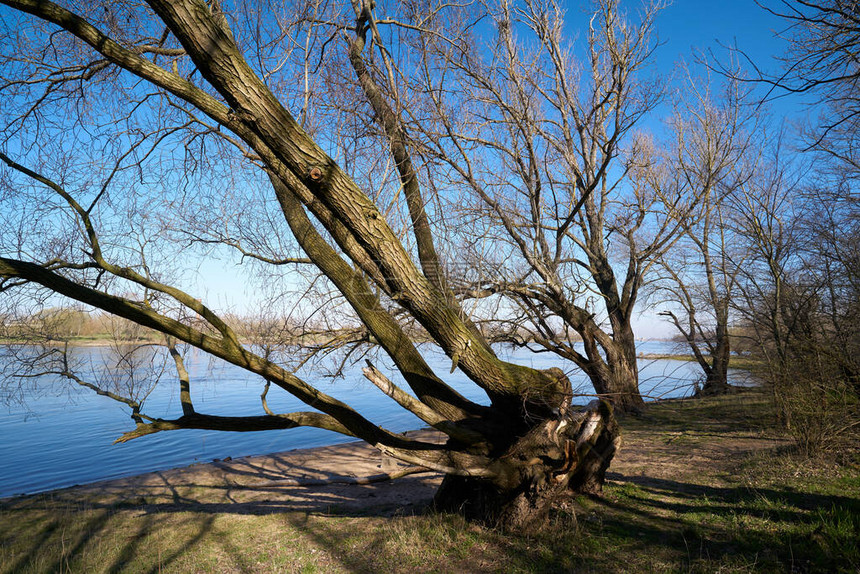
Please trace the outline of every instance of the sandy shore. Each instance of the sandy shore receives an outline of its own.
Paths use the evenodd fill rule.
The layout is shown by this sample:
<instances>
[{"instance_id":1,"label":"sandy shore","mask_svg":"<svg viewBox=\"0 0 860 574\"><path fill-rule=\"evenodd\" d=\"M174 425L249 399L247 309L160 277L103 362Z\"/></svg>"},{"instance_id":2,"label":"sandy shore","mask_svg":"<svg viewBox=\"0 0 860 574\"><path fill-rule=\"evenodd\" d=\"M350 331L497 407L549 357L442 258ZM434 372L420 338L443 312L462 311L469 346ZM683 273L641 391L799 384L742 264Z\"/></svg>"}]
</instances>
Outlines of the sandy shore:
<instances>
[{"instance_id":1,"label":"sandy shore","mask_svg":"<svg viewBox=\"0 0 860 574\"><path fill-rule=\"evenodd\" d=\"M228 510L233 513L255 514L286 511L299 511L320 513L393 515L399 513L419 512L429 503L442 478L440 473L425 472L407 475L395 480L384 480L388 476L401 474L410 467L384 455L363 441L337 445L295 450L267 455L223 460L72 487L36 495L3 500L6 505L26 504L42 497L49 497L51 501L103 505L120 505L158 507L177 505L204 508L209 511ZM441 441L441 435L432 431L414 431L407 434L431 441Z\"/></svg>"}]
</instances>

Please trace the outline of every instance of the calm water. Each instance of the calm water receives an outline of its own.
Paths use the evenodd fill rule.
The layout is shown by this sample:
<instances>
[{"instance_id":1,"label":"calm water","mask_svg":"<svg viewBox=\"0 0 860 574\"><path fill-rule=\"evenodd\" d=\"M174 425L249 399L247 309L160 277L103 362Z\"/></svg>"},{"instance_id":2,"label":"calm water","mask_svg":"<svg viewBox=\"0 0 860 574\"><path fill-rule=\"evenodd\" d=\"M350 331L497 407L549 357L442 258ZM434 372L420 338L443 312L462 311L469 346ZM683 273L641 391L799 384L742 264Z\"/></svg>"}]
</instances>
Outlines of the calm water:
<instances>
[{"instance_id":1,"label":"calm water","mask_svg":"<svg viewBox=\"0 0 860 574\"><path fill-rule=\"evenodd\" d=\"M244 433L191 430L162 432L121 444L111 444L118 436L134 427L126 408L112 400L57 380L41 380L38 399L29 395L24 405L0 406L0 497L36 492L224 458L263 454L348 441L348 437L320 429L300 428L283 431ZM197 411L221 415L262 414L259 396L263 388L262 382L239 368L223 363L215 363L193 351L185 358L191 375L193 400ZM396 432L421 427L422 423L364 380L357 365L341 379L318 378L317 385L321 390L345 401L374 422ZM640 361L640 387L642 393L652 399L683 396L693 393L691 382L700 375L694 363L675 361ZM163 383L147 398L144 413L174 419L181 414L177 385ZM486 395L457 371L449 377L450 361L442 355L429 355L428 359L446 381L471 400L487 404ZM540 368L560 365L550 354L535 354L522 350L501 350L500 354L518 362ZM309 409L279 389L273 388L268 395L269 406L277 413ZM654 341L639 344L641 353L670 352L671 344ZM574 371L570 377L585 395L591 390L580 373ZM77 349L98 361L101 348ZM381 359L376 365L384 370Z\"/></svg>"}]
</instances>

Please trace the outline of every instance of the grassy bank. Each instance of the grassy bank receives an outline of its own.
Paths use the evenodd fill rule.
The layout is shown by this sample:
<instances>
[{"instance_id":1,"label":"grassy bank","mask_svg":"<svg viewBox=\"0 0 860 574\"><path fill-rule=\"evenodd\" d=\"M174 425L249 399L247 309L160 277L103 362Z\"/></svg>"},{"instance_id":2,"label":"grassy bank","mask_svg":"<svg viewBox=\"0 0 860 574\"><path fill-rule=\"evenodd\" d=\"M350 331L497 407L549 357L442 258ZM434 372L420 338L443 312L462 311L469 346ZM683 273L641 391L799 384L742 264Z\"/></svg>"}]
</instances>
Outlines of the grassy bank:
<instances>
[{"instance_id":1,"label":"grassy bank","mask_svg":"<svg viewBox=\"0 0 860 574\"><path fill-rule=\"evenodd\" d=\"M560 508L544 531L511 536L467 524L457 517L408 515L389 506L373 506L374 490L391 486L384 483L360 491L370 502L360 511L326 507L323 499L312 511L278 501L276 488L267 499L250 504L210 503L218 497L202 486L192 493L175 491L171 500L150 500L145 497L106 501L95 494L63 496L59 493L10 500L0 504L0 572L531 572L855 572L860 566L860 470L856 463L828 459L804 460L792 455L764 394L750 391L727 397L664 402L650 407L643 417L624 419L624 448L611 468L604 498L582 498L565 508Z\"/></svg>"}]
</instances>

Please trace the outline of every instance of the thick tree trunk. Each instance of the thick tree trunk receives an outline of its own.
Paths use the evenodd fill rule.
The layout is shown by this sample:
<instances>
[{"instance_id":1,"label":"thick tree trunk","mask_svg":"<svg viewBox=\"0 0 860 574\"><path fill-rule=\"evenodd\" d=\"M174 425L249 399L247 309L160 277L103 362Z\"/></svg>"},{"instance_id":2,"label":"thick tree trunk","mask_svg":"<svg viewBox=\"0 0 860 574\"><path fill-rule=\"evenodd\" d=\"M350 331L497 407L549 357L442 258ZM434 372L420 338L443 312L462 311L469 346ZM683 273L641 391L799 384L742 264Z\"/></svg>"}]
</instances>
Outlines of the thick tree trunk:
<instances>
[{"instance_id":1,"label":"thick tree trunk","mask_svg":"<svg viewBox=\"0 0 860 574\"><path fill-rule=\"evenodd\" d=\"M616 408L626 412L640 412L645 405L639 389L638 367L635 336L629 323L625 323L622 327L615 326L614 339L618 348L618 357L611 363L612 375L612 391L615 395L614 404Z\"/></svg>"},{"instance_id":2,"label":"thick tree trunk","mask_svg":"<svg viewBox=\"0 0 860 574\"><path fill-rule=\"evenodd\" d=\"M446 476L433 502L436 511L461 513L467 518L497 528L519 530L540 524L545 520L553 505L578 493L596 494L601 492L607 469L620 443L619 430L609 403L595 401L584 411L564 414L540 423L498 455L491 466L495 474L493 479L455 475Z\"/></svg>"},{"instance_id":3,"label":"thick tree trunk","mask_svg":"<svg viewBox=\"0 0 860 574\"><path fill-rule=\"evenodd\" d=\"M592 365L586 370L599 396L610 402L615 409L625 412L634 413L640 412L644 406L644 401L639 391L638 368L636 353L635 338L631 328L624 330L619 328L611 340L604 340L601 344L605 356L605 360L600 356L590 357ZM593 353L598 353L596 346Z\"/></svg>"},{"instance_id":4,"label":"thick tree trunk","mask_svg":"<svg viewBox=\"0 0 860 574\"><path fill-rule=\"evenodd\" d=\"M631 360L624 360L613 365L612 372L612 383L609 391L612 397L612 402L616 409L629 413L637 413L641 412L644 406L644 401L640 393L638 383L638 369L635 357Z\"/></svg>"},{"instance_id":5,"label":"thick tree trunk","mask_svg":"<svg viewBox=\"0 0 860 574\"><path fill-rule=\"evenodd\" d=\"M728 362L727 357L714 356L712 361L711 370L707 373L705 381L701 389L697 392L697 396L708 396L728 393L732 392L736 389L727 383L727 376Z\"/></svg>"}]
</instances>

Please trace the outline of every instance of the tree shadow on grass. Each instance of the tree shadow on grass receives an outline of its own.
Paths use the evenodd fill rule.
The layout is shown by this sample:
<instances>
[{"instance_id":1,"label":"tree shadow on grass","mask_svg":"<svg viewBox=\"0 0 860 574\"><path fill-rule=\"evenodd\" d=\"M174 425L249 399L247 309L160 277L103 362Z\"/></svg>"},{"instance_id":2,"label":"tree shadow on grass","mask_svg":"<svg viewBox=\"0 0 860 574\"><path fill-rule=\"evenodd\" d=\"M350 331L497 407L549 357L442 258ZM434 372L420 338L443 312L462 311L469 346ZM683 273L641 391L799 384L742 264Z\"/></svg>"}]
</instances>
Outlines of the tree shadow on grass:
<instances>
[{"instance_id":1,"label":"tree shadow on grass","mask_svg":"<svg viewBox=\"0 0 860 574\"><path fill-rule=\"evenodd\" d=\"M723 502L726 507L737 508L738 502L754 502L759 501L777 503L781 502L799 511L807 511L830 507L834 505L853 509L860 512L860 499L837 495L824 495L785 489L745 486L719 487L646 476L624 476L623 474L610 472L606 474L609 480L636 485L646 492L656 495L669 495L679 500L696 500L707 499L718 504ZM677 512L693 511L696 507L679 503L672 509Z\"/></svg>"},{"instance_id":2,"label":"tree shadow on grass","mask_svg":"<svg viewBox=\"0 0 860 574\"><path fill-rule=\"evenodd\" d=\"M152 514L142 515L133 520L124 520L119 528L117 515L131 508L127 505L102 505L71 497L41 495L25 500L17 499L0 503L0 545L7 547L0 562L0 572L63 572L86 571L94 568L93 558L99 571L118 572L135 565L141 555L149 553L147 538L158 531L166 515ZM183 537L166 553L158 555L151 568L133 568L137 571L154 573L170 563L208 534L215 516L209 515L200 520L192 517L171 521L170 528L175 529L179 525L192 534ZM89 556L81 562L81 555Z\"/></svg>"},{"instance_id":3,"label":"tree shadow on grass","mask_svg":"<svg viewBox=\"0 0 860 574\"><path fill-rule=\"evenodd\" d=\"M223 522L224 517L249 520L252 529L264 523L253 518L271 514L294 538L267 540L274 544L317 549L326 557L320 568L352 572L409 571L489 572L493 571L592 572L676 569L699 571L725 566L730 570L838 571L850 567L813 529L814 511L838 507L860 512L857 498L809 494L775 488L717 487L670 479L610 473L606 497L585 499L581 507L541 531L511 536L474 527L457 517L409 518L422 512L436 485L430 476L416 475L391 483L340 486L335 492L326 492L325 487L261 487L176 483L161 475L161 485L128 492L129 498L118 503L109 495L104 502L80 497L80 490L72 489L45 496L5 501L0 506L4 522L14 521L16 516L27 517L27 548L1 569L5 571L66 571L77 553L98 551L101 537L109 532L116 547L101 564L107 571L181 569L185 552L216 547L237 571L250 571L260 564L249 557L243 538ZM416 491L427 493L405 505L383 491L402 489L404 483L425 481ZM156 561L139 563L162 528L173 538ZM113 515L125 512L136 516L119 536L114 532ZM57 547L61 538L63 547L47 560L44 546ZM405 490L415 494L415 483ZM242 536L265 536L253 532Z\"/></svg>"},{"instance_id":4,"label":"tree shadow on grass","mask_svg":"<svg viewBox=\"0 0 860 574\"><path fill-rule=\"evenodd\" d=\"M290 476L310 477L310 486L292 486L276 484L285 475L241 461L235 465L215 469L198 482L189 479L188 473L165 471L130 479L62 490L42 495L21 497L0 501L0 542L9 549L0 554L0 572L41 571L67 571L72 560L83 551L91 553L110 536L112 543L99 567L122 572L151 549L143 548L143 540L150 540L162 527L176 533L176 539L164 544L165 551L157 556L157 567L134 569L153 572L169 565L204 539L213 545L213 523L219 517L232 515L249 517L276 514L288 516L390 517L398 513L420 513L431 499L440 479L434 475L410 475L395 481L367 485L337 484L336 480L352 478L290 463ZM231 551L229 536L221 536L220 546L235 560L243 559L238 547ZM319 483L336 481L329 485Z\"/></svg>"},{"instance_id":5,"label":"tree shadow on grass","mask_svg":"<svg viewBox=\"0 0 860 574\"><path fill-rule=\"evenodd\" d=\"M722 560L744 568L800 571L853 571L860 565L855 545L860 521L844 525L841 531L830 529L828 523L832 515L843 512L849 515L860 516L860 500L848 496L802 493L789 489L739 486L721 487L647 476L627 476L609 472L607 477L615 483L609 490L609 496L595 500L602 511L603 528L614 537L630 539L634 533L652 546L651 551L659 551L658 547L682 543L688 565L703 561Z\"/></svg>"},{"instance_id":6,"label":"tree shadow on grass","mask_svg":"<svg viewBox=\"0 0 860 574\"><path fill-rule=\"evenodd\" d=\"M575 512L560 510L546 530L514 535L487 531L451 516L410 518L423 512L438 486L439 475L411 475L392 482L363 485L322 483L351 478L342 473L379 472L386 462L360 453L365 467L358 468L355 457L335 458L327 470L319 470L319 458L302 458L294 454L260 459L240 459L65 490L48 494L0 501L0 547L9 541L16 550L2 552L1 572L74 570L78 554L97 554L107 545L99 569L155 572L164 569L182 570L190 556L219 556L236 571L254 570L269 557L265 551L251 559L246 543L288 545L275 559L294 559L309 565L320 556L320 571L335 569L352 572L409 571L487 572L492 571L585 572L668 570L711 570L727 565L730 570L838 570L845 557L824 532L816 532L816 512L833 508L860 515L860 502L850 496L809 494L781 488L719 487L650 476L632 476L610 471L606 497L586 500ZM194 566L201 571L220 571L221 564L214 557L211 565ZM282 532L257 532L275 525L290 533L284 541ZM285 485L285 478L308 482L308 486ZM301 554L308 548L319 550L319 555ZM243 533L232 524L241 522L248 531ZM148 545L159 547L157 558Z\"/></svg>"}]
</instances>

